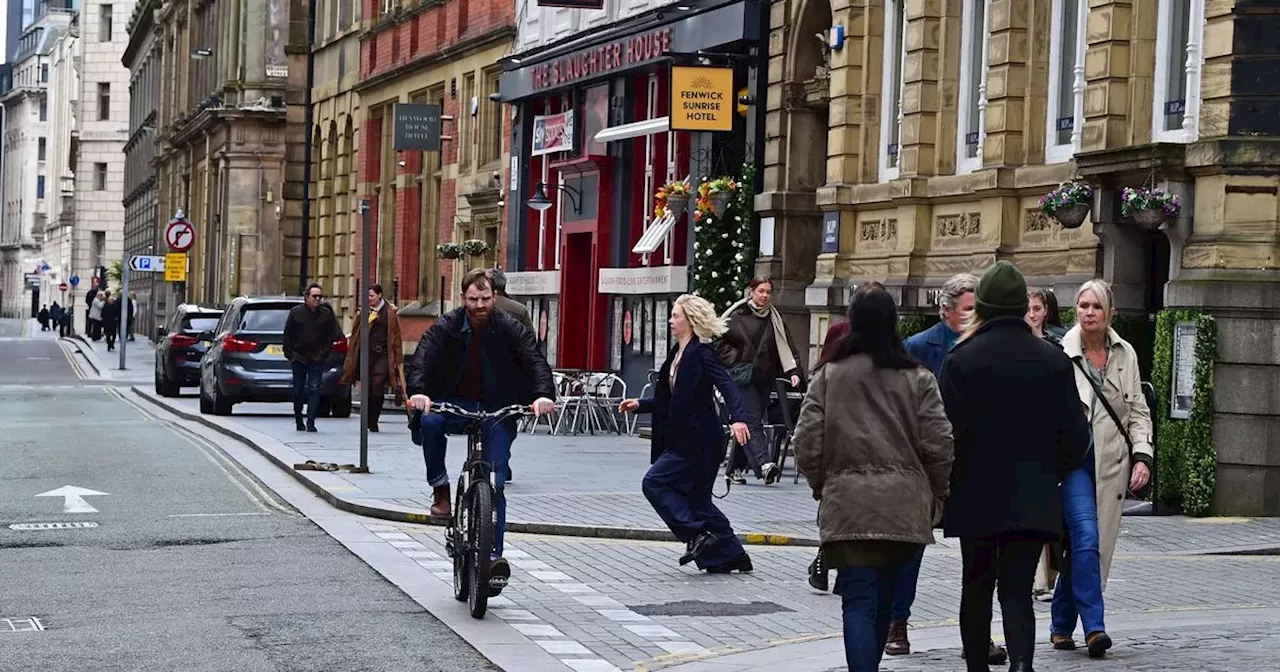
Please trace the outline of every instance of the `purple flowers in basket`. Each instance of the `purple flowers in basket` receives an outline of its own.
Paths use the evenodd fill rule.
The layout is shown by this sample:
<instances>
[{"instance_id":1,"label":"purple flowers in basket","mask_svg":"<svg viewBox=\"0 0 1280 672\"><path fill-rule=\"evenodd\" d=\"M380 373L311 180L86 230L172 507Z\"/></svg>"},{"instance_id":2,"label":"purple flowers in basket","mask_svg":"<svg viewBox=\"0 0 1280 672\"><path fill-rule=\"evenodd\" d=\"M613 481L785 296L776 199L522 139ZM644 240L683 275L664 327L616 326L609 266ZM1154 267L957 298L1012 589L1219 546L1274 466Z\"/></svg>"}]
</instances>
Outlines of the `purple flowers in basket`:
<instances>
[{"instance_id":1,"label":"purple flowers in basket","mask_svg":"<svg viewBox=\"0 0 1280 672\"><path fill-rule=\"evenodd\" d=\"M1166 220L1177 216L1181 208L1180 200L1176 195L1156 188L1143 187L1135 188L1127 187L1123 189L1121 195L1121 210L1123 215L1127 217L1141 211L1161 211Z\"/></svg>"},{"instance_id":2,"label":"purple flowers in basket","mask_svg":"<svg viewBox=\"0 0 1280 672\"><path fill-rule=\"evenodd\" d=\"M1047 215L1052 216L1061 209L1077 205L1091 205L1094 190L1086 183L1075 181L1063 182L1055 189L1041 197L1039 203L1039 209Z\"/></svg>"}]
</instances>

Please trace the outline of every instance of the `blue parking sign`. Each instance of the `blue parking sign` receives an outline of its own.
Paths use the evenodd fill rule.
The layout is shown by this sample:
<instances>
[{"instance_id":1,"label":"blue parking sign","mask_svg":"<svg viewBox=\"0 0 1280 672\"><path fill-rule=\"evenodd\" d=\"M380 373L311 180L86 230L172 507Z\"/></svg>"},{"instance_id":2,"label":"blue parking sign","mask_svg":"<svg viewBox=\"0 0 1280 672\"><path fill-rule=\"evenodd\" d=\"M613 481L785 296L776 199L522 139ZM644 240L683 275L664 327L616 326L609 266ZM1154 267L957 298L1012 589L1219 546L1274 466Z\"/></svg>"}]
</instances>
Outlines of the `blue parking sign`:
<instances>
[{"instance_id":1,"label":"blue parking sign","mask_svg":"<svg viewBox=\"0 0 1280 672\"><path fill-rule=\"evenodd\" d=\"M80 282L80 277L77 275L71 275L68 281L72 288L77 287Z\"/></svg>"}]
</instances>

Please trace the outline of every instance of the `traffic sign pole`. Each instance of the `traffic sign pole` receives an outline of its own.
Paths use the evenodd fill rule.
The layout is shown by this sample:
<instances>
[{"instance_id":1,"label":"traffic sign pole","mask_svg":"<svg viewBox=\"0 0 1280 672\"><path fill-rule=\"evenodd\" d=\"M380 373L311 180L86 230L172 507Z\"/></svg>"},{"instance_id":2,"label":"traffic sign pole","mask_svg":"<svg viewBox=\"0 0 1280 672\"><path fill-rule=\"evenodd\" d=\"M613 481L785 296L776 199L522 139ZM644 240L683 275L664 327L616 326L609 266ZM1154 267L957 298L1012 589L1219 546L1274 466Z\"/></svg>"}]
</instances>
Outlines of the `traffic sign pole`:
<instances>
[{"instance_id":1,"label":"traffic sign pole","mask_svg":"<svg viewBox=\"0 0 1280 672\"><path fill-rule=\"evenodd\" d=\"M122 295L121 300L117 302L120 307L120 317L118 342L119 346L119 370L126 370L126 357L128 325L128 318L130 317L129 294L130 264L125 262L122 266Z\"/></svg>"}]
</instances>

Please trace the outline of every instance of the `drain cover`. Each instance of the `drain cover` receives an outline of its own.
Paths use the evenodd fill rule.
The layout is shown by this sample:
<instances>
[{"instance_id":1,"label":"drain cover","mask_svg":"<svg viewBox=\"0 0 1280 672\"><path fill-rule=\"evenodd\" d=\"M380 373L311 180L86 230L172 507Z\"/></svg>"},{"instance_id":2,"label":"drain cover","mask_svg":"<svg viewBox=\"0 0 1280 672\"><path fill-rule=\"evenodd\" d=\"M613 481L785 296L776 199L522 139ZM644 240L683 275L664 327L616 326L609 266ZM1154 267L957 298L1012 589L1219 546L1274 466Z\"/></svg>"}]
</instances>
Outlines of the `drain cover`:
<instances>
[{"instance_id":1,"label":"drain cover","mask_svg":"<svg viewBox=\"0 0 1280 672\"><path fill-rule=\"evenodd\" d=\"M25 618L0 618L0 632L23 632L42 631L46 628L38 617L27 617Z\"/></svg>"},{"instance_id":2,"label":"drain cover","mask_svg":"<svg viewBox=\"0 0 1280 672\"><path fill-rule=\"evenodd\" d=\"M633 612L648 616L688 616L711 617L728 617L751 616L794 611L772 602L724 603L697 601L681 601L668 603L634 606L630 607Z\"/></svg>"},{"instance_id":3,"label":"drain cover","mask_svg":"<svg viewBox=\"0 0 1280 672\"><path fill-rule=\"evenodd\" d=\"M20 523L8 525L10 529L18 531L52 530L63 529L76 529L95 528L99 525L94 522L53 522L51 523Z\"/></svg>"}]
</instances>

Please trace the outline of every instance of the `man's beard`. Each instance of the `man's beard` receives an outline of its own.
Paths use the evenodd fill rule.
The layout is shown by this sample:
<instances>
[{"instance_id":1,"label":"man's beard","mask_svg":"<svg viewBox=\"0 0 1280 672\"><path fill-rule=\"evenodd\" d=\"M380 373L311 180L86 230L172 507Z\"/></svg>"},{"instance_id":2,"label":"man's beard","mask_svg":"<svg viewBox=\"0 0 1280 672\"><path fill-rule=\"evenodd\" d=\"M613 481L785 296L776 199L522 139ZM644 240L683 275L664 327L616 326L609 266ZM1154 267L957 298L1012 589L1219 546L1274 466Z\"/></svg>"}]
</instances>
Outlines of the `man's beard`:
<instances>
[{"instance_id":1,"label":"man's beard","mask_svg":"<svg viewBox=\"0 0 1280 672\"><path fill-rule=\"evenodd\" d=\"M475 310L468 308L466 311L469 321L474 325L483 326L489 321L492 313L492 309L475 309Z\"/></svg>"}]
</instances>

